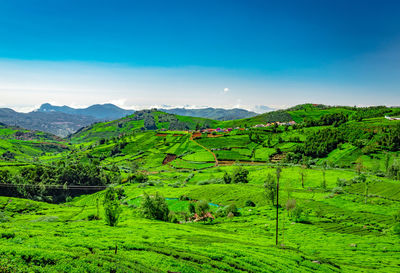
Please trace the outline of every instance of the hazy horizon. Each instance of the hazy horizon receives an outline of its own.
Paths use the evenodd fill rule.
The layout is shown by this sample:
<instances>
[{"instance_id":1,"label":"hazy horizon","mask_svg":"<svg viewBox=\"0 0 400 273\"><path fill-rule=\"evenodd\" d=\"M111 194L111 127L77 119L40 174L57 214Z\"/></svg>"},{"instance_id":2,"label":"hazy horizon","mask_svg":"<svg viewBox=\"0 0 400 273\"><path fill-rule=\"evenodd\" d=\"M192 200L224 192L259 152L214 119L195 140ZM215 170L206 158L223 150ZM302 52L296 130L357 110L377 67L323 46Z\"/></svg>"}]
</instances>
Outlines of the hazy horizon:
<instances>
[{"instance_id":1,"label":"hazy horizon","mask_svg":"<svg viewBox=\"0 0 400 273\"><path fill-rule=\"evenodd\" d=\"M237 107L223 107L219 106L197 105L140 105L126 106L122 103L118 101L112 101L96 103L85 105L80 105L74 104L70 105L47 102L44 102L40 104L32 106L18 107L9 107L5 106L0 108L8 108L18 112L24 113L28 113L39 109L41 105L48 103L53 106L65 106L77 109L84 109L94 105L112 104L121 108L125 110L134 110L136 111L155 108L158 109L172 109L176 108L193 109L197 109L214 108L230 110L231 109L242 109L254 112L259 114L271 111L282 110L293 107L300 104L289 105L280 107L271 107L268 105L260 105ZM380 105L376 104L366 105L331 105L325 104L323 105L334 107L338 107L342 106L347 107L354 107L352 106L361 107L385 106L390 107L400 107L399 105ZM322 104L320 103L308 102L300 103L301 104ZM271 108L265 112L261 109L265 107Z\"/></svg>"},{"instance_id":2,"label":"hazy horizon","mask_svg":"<svg viewBox=\"0 0 400 273\"><path fill-rule=\"evenodd\" d=\"M375 105L397 106L400 101L400 19L397 12L400 4L395 1L371 1L366 6L363 1L322 3L318 1L276 3L268 1L203 1L192 6L182 1L141 3L132 1L118 1L111 3L92 1L60 1L54 2L29 2L3 1L0 7L0 93L2 97L0 107L6 107L25 112L30 111L47 102L57 105L85 107L93 104L112 103L126 109L141 109L162 105L199 107L240 108L254 110L257 104L279 109L309 102L330 105L366 106Z\"/></svg>"}]
</instances>

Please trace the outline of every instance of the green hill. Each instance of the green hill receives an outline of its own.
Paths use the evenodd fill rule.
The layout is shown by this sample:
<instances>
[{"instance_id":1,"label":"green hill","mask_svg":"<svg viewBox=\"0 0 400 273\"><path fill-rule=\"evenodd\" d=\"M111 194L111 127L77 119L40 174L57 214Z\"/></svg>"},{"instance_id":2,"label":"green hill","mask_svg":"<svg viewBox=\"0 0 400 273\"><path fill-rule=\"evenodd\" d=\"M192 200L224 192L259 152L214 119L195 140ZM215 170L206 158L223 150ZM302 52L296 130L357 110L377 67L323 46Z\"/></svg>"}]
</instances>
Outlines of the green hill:
<instances>
[{"instance_id":1,"label":"green hill","mask_svg":"<svg viewBox=\"0 0 400 273\"><path fill-rule=\"evenodd\" d=\"M277 111L264 114L250 119L221 122L205 119L179 116L168 114L154 110L141 111L131 116L111 122L99 123L78 132L70 137L72 143L93 144L85 153L110 162L126 162L127 159L140 161L145 166L151 162L153 167L160 165L169 154L177 157L167 164L179 169L196 169L212 166L214 156L224 164L237 161L250 162L281 162L299 164L317 164L327 163L332 166L353 168L358 160L364 161L365 168L376 171L385 171L384 162L386 157L397 157L399 121L390 121L384 118L364 118L360 116L376 116L388 111L393 112L399 110L382 107L349 109L340 107L324 107L320 110L311 104L305 107L298 107L291 112ZM219 127L223 128L236 127L244 128L246 124L248 129L210 134L196 134L195 141L191 141L189 130ZM292 126L250 128L254 125L278 120L289 121L295 115L304 121Z\"/></svg>"},{"instance_id":2,"label":"green hill","mask_svg":"<svg viewBox=\"0 0 400 273\"><path fill-rule=\"evenodd\" d=\"M49 153L57 153L68 149L66 142L62 139L52 134L38 131L32 131L17 127L10 126L0 123L0 158L4 161L10 161L30 159Z\"/></svg>"},{"instance_id":3,"label":"green hill","mask_svg":"<svg viewBox=\"0 0 400 273\"><path fill-rule=\"evenodd\" d=\"M160 129L182 131L187 130L194 130L197 128L213 128L218 126L221 122L209 119L192 117L175 115L166 113L154 109L152 110L146 110L138 111L134 114L114 121L108 122L97 123L91 126L82 129L73 134L68 137L73 142L80 142L84 141L97 140L101 138L108 138L117 136L139 130L143 131L146 130L158 130Z\"/></svg>"},{"instance_id":4,"label":"green hill","mask_svg":"<svg viewBox=\"0 0 400 273\"><path fill-rule=\"evenodd\" d=\"M16 272L251 272L395 272L398 267L400 239L400 121L385 119L384 115L394 115L399 108L373 107L367 108L333 107L307 104L285 111L277 111L242 120L219 122L207 119L178 116L154 110L141 111L120 120L95 124L72 135L68 144L51 135L0 125L0 151L15 153L15 159L0 161L0 193L5 196L17 196L60 204L53 204L0 196L0 271ZM106 219L113 207L120 213L116 226L108 226ZM253 125L297 119L297 124L259 127ZM235 129L200 133L197 129L218 127ZM278 172L279 176L279 205L277 209L275 194ZM39 143L66 147L47 151ZM98 190L110 187L114 189L85 195L93 187ZM203 210L215 218L201 221ZM156 203L149 203L147 196L160 196ZM278 233L276 229L277 212L279 218Z\"/></svg>"}]
</instances>

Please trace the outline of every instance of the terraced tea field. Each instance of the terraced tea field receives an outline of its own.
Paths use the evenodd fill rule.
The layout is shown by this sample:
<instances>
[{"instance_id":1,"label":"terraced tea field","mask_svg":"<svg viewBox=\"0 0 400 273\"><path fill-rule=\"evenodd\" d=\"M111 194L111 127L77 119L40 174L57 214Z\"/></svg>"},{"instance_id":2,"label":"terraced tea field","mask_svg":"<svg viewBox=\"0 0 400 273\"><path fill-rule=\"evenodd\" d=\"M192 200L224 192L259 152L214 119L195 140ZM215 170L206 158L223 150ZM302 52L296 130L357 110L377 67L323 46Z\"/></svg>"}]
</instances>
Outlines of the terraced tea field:
<instances>
[{"instance_id":1,"label":"terraced tea field","mask_svg":"<svg viewBox=\"0 0 400 273\"><path fill-rule=\"evenodd\" d=\"M400 157L396 124L380 117L353 118L342 124L324 124L327 118L360 114L352 108L331 108L318 110L308 105L296 110L278 111L243 120L222 122L205 119L170 115L154 110L145 110L119 120L94 124L63 140L39 132L33 133L5 127L0 127L0 190L10 196L24 196L33 200L0 196L0 272L398 272L400 265L400 182L396 165ZM109 189L72 198L71 189L82 190L90 186ZM286 122L293 119L301 124L252 127L257 124L278 120ZM215 127L232 128L223 130L208 130ZM19 139L22 133L29 138ZM277 192L280 199L276 207ZM110 219L117 219L113 226Z\"/></svg>"}]
</instances>

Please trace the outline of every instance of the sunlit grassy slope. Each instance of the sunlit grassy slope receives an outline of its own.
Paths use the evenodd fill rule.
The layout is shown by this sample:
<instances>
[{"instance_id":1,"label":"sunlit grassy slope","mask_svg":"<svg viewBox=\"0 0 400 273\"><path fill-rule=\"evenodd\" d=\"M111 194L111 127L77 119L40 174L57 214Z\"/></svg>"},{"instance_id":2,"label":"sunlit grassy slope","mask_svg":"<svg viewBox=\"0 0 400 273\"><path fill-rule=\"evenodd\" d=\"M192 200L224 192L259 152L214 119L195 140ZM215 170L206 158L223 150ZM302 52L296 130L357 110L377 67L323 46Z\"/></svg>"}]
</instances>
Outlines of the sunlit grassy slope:
<instances>
[{"instance_id":1,"label":"sunlit grassy slope","mask_svg":"<svg viewBox=\"0 0 400 273\"><path fill-rule=\"evenodd\" d=\"M13 174L27 167L57 164L59 160L90 162L100 166L108 173L120 174L122 184L115 187L123 188L126 196L122 201L122 216L116 228L107 226L104 219L103 202L104 192L78 197L64 204L50 204L15 198L0 197L0 272L315 272L397 272L399 268L400 238L394 231L395 221L393 215L400 210L400 181L386 178L386 159L390 165L399 157L399 151L386 151L379 147L371 153L351 142L340 144L323 158L311 158L309 167L284 161L286 156L304 144L309 136L331 127L327 126L249 130L235 130L229 133L204 134L193 136L189 130L197 127L222 128L248 127L264 122L315 119L329 113L345 112L350 115L354 110L347 108L325 108L321 106L306 105L293 109L266 114L249 119L225 122L218 122L205 119L165 115L158 111L150 111L146 119L137 119L134 115L115 121L97 124L79 131L68 139L71 143L36 132L23 131L25 137L21 139L15 134L21 130L6 126L0 127L0 155L8 151L15 153L15 159L0 159L0 170L10 170ZM145 192L152 194L158 192L166 198L169 209L177 215L188 211L189 202L181 196L194 200L205 200L210 204L212 213L216 215L220 209L233 204L238 207L240 215L232 217L217 217L212 223L173 223L144 219L140 212L141 199ZM280 180L279 245L275 247L275 228L276 210L266 198L264 184L269 174L275 176L277 162L283 167ZM349 121L344 125L370 133L372 138L398 123L381 117ZM248 184L223 184L224 173L231 174L240 166L249 171ZM303 210L301 221L295 221L286 210L287 200L296 200L296 206ZM361 158L369 192L366 197L366 183L359 183L355 165ZM128 178L136 172L148 175L148 183L134 183ZM247 207L248 201L253 201L256 207ZM93 216L98 214L102 219L93 221ZM152 117L156 128L148 129L142 127L153 126ZM254 133L259 133L260 139L254 139ZM171 122L176 130L169 130ZM325 177L326 187L321 186Z\"/></svg>"},{"instance_id":2,"label":"sunlit grassy slope","mask_svg":"<svg viewBox=\"0 0 400 273\"><path fill-rule=\"evenodd\" d=\"M195 173L184 188L172 188L166 184L184 180L185 173L173 178L167 173L152 174L151 178L164 182L158 186L142 189L136 184L123 185L127 196L124 202L122 217L117 227L108 227L103 220L88 221L88 216L97 213L97 201L102 216L102 192L78 198L64 205L53 205L13 198L0 197L0 207L10 220L1 224L0 239L1 264L14 272L30 270L52 272L112 271L121 272L164 272L168 271L183 272L307 272L311 271L332 272L395 272L398 267L399 237L391 234L392 214L398 207L398 202L372 196L366 205L357 187L346 188L347 194L332 195L317 188L322 178L322 170L307 170L306 189L301 187L298 168L284 168L282 173L280 202L284 204L289 196L307 211L307 222L295 223L289 220L285 210L280 208L281 227L279 235L282 246L275 248L275 210L266 202L262 186L265 175L276 171L272 168L257 166L247 167L251 174L249 184L229 185L224 184L196 185L198 181L203 181L211 176L218 177L225 171L231 172L234 166L214 169ZM211 224L194 223L176 224L143 219L137 208L144 190L152 194L157 191L170 199L184 195L222 206L232 203L238 204L241 215L233 218L218 218ZM352 171L328 170L326 174L328 191L336 185L337 178L351 178L357 175ZM169 208L177 212L187 209L188 201L168 200ZM400 195L382 191L382 187L376 186L370 188L370 193L399 200ZM394 191L400 189L400 182L385 179L380 182L384 188L389 187ZM244 206L246 200L254 200L256 208Z\"/></svg>"}]
</instances>

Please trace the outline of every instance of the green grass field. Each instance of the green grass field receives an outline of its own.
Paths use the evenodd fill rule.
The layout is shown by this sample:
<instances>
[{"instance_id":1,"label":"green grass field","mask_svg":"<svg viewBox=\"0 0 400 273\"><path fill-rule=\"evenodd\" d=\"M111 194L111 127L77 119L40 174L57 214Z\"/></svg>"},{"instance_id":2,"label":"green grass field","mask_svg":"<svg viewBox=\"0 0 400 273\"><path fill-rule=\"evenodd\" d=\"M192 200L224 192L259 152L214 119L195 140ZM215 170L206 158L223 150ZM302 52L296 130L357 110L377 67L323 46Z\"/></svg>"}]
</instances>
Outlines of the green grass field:
<instances>
[{"instance_id":1,"label":"green grass field","mask_svg":"<svg viewBox=\"0 0 400 273\"><path fill-rule=\"evenodd\" d=\"M236 166L197 171L186 188L173 188L165 184L185 178L173 178L174 172L161 173L155 176L159 179L166 177L163 187L138 188L136 183L123 186L127 195L120 222L117 227L107 227L103 220L89 221L88 216L96 213L96 199L102 200L102 192L93 195L80 197L64 205L53 205L14 198L0 198L0 207L9 220L0 224L2 228L0 236L2 257L0 264L16 271L34 270L52 272L104 271L115 270L119 272L163 272L167 271L198 272L214 271L299 272L317 271L330 272L356 272L363 271L394 272L398 266L398 255L400 238L391 232L392 220L391 213L398 208L398 202L372 196L366 205L364 199L357 194L362 193L362 184L346 188L350 193L327 198L329 193L317 189L323 176L321 170L308 170L305 190L300 186L298 169L291 167L283 169L281 183L281 204L285 203L289 195L297 201L298 205L307 209L307 223L293 223L283 208L279 211L281 219L280 248L274 246L274 209L266 202L262 185L267 173L274 173L274 168L263 166L246 167L251 173L249 184L228 185L224 184L196 185L191 183L212 177L220 177L224 171L231 172ZM198 200L204 200L222 206L233 203L237 204L241 215L230 219L222 217L209 224L195 223L175 224L143 219L139 213L140 197L144 191L151 193L158 191L165 197L174 198L185 195ZM370 187L370 194L400 199L400 182L386 180ZM328 170L326 176L328 189L334 187L338 178L351 178L357 175L352 171ZM168 200L168 205L173 212L187 211L188 201ZM244 206L247 199L257 203L255 208ZM389 194L383 190L387 188L398 189L397 194Z\"/></svg>"},{"instance_id":2,"label":"green grass field","mask_svg":"<svg viewBox=\"0 0 400 273\"><path fill-rule=\"evenodd\" d=\"M140 113L114 121L95 124L78 132L66 141L54 138L46 134L25 132L25 138L20 137L19 129L0 125L0 184L6 181L7 175L17 175L36 169L41 170L61 165L60 172L77 162L98 167L102 176L110 175L114 187L124 193L119 201L122 211L117 227L106 225L104 204L105 190L68 199L58 204L45 203L46 196L31 197L37 201L0 196L0 272L399 272L400 237L395 216L400 210L400 180L388 172L400 157L400 152L392 142L397 138L387 132L399 124L380 117L366 117L359 121L351 120L340 126L280 126L276 128L250 128L256 124L277 120L301 122L305 119L319 119L327 114L344 113L351 115L357 110L337 107L324 109L319 106L306 105L295 109L264 114L250 119L222 122L182 116L170 116L158 111L143 112L146 118L140 119ZM301 149L311 137L329 129L358 134L336 144L322 157L301 154ZM146 193L152 195L158 193L164 197L170 213L168 222L143 218L141 204ZM205 200L215 220L206 222L185 221L185 215L189 214L189 206ZM275 182L278 165L281 169L279 184L278 235L276 231L276 207L270 203L264 185L270 176ZM205 134L191 141L191 130L201 127L246 127L246 130L234 130L221 137L209 137ZM8 184L27 183L40 191L50 186L37 181L15 179ZM245 183L224 182L227 176L231 178L244 170L249 171ZM223 214L234 205L238 208L235 214ZM16 185L16 193L22 194L26 188ZM66 193L69 185L65 184L60 186ZM141 174L146 180L135 180ZM44 173L40 173L40 179L46 178ZM279 240L275 246L276 234Z\"/></svg>"}]
</instances>

